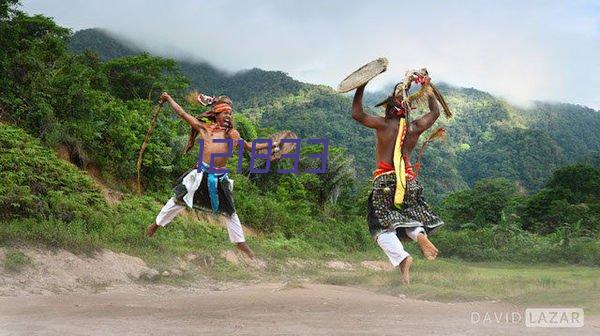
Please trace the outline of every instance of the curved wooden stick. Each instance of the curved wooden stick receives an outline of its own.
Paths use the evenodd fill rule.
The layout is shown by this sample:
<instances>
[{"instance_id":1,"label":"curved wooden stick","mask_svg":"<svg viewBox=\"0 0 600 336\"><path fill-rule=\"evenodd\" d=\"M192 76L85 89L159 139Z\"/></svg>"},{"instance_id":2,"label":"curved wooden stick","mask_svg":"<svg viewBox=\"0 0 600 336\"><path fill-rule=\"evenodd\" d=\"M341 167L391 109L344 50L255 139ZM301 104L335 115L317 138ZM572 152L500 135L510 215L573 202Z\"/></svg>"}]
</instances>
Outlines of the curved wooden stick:
<instances>
[{"instance_id":1,"label":"curved wooden stick","mask_svg":"<svg viewBox=\"0 0 600 336\"><path fill-rule=\"evenodd\" d=\"M159 103L155 108L151 121L140 150L136 166L137 172L137 184L138 194L141 194L141 167L142 163L143 155L145 151L149 140L153 132L154 128L156 124L157 118L162 106L162 103Z\"/></svg>"},{"instance_id":2,"label":"curved wooden stick","mask_svg":"<svg viewBox=\"0 0 600 336\"><path fill-rule=\"evenodd\" d=\"M430 85L433 90L435 96L439 103L441 104L446 117L449 118L453 115L445 100L437 88L432 84L430 84Z\"/></svg>"}]
</instances>

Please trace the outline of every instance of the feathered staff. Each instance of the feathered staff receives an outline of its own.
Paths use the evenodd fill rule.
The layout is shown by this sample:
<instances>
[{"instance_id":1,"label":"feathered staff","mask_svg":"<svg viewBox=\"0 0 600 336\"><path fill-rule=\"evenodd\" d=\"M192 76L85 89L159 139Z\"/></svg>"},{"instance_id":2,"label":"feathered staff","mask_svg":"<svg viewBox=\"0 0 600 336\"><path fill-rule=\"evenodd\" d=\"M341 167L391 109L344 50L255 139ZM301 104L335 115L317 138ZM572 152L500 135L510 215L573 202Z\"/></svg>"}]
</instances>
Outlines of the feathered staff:
<instances>
[{"instance_id":1,"label":"feathered staff","mask_svg":"<svg viewBox=\"0 0 600 336\"><path fill-rule=\"evenodd\" d=\"M424 102L428 96L433 95L442 106L445 116L448 118L452 117L452 113L440 92L431 82L428 74L427 69L423 68L419 70L410 70L406 72L404 80L402 83L400 92L394 92L394 96L400 97L406 111L410 111L413 102ZM420 161L427 146L432 141L444 139L446 135L446 130L443 128L437 128L425 141L419 151L415 165L415 172L417 175L421 165ZM421 88L416 92L410 95L408 93L412 82L414 82L421 85Z\"/></svg>"},{"instance_id":2,"label":"feathered staff","mask_svg":"<svg viewBox=\"0 0 600 336\"><path fill-rule=\"evenodd\" d=\"M400 98L404 105L405 111L411 111L411 102L416 102L423 101L428 96L433 94L442 107L445 115L448 118L452 117L452 113L440 92L430 81L427 69L423 68L419 70L410 70L406 72L405 77L402 83L401 88L399 87L395 90L394 95L399 98ZM413 81L418 84L421 84L421 88L413 94L409 96L408 92Z\"/></svg>"},{"instance_id":3,"label":"feathered staff","mask_svg":"<svg viewBox=\"0 0 600 336\"><path fill-rule=\"evenodd\" d=\"M153 132L157 119L159 113L162 107L163 103L162 101L155 107L150 124L139 152L138 158L136 166L137 172L137 186L138 194L141 194L141 168L143 156L145 151L147 147L148 142Z\"/></svg>"}]
</instances>

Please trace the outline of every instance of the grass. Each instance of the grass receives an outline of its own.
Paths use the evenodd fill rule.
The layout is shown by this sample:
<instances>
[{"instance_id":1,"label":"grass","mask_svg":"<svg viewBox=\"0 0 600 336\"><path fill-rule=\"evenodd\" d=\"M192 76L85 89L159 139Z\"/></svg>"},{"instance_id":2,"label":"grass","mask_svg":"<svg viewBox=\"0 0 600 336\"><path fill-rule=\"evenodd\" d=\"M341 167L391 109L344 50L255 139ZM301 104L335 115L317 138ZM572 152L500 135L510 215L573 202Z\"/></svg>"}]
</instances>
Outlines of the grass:
<instances>
[{"instance_id":1,"label":"grass","mask_svg":"<svg viewBox=\"0 0 600 336\"><path fill-rule=\"evenodd\" d=\"M256 254L269 263L267 269L260 269L239 265L233 265L216 256L214 267L200 269L200 274L219 281L264 282L280 282L288 284L290 288L300 287L307 283L317 283L364 288L385 294L400 295L418 299L447 302L486 301L500 300L524 307L546 306L565 307L581 307L589 314L600 314L600 268L581 266L532 265L490 262L475 263L441 258L431 263L417 257L411 273L411 285L402 285L399 270L377 271L366 269L360 266L360 260L384 260L383 255L371 252L350 253L341 258L335 258L352 263L354 270L337 270L326 267L327 259L291 258L281 257L279 253L270 256L267 249ZM250 241L251 246L260 246L264 243L255 241ZM225 243L223 248L232 248Z\"/></svg>"},{"instance_id":2,"label":"grass","mask_svg":"<svg viewBox=\"0 0 600 336\"><path fill-rule=\"evenodd\" d=\"M345 260L353 264L354 270L336 270L327 268L325 260L306 260L291 258L268 259L268 268L264 270L247 267L216 263L214 268L203 270L203 275L222 281L243 281L282 282L294 287L302 286L307 283L319 283L343 286L359 287L390 295L405 295L411 298L447 302L487 301L504 301L523 307L553 306L558 307L582 307L587 314L600 314L600 268L580 266L530 265L503 263L470 263L462 261L442 258L430 263L417 257L411 273L411 285L402 285L399 270L377 271L362 268L355 255L349 254Z\"/></svg>"},{"instance_id":3,"label":"grass","mask_svg":"<svg viewBox=\"0 0 600 336\"><path fill-rule=\"evenodd\" d=\"M31 259L20 251L12 250L5 254L6 255L2 263L4 269L10 272L19 272L32 263Z\"/></svg>"},{"instance_id":4,"label":"grass","mask_svg":"<svg viewBox=\"0 0 600 336\"><path fill-rule=\"evenodd\" d=\"M234 250L233 244L229 243L225 229L187 216L180 216L169 226L158 231L154 238L144 237L145 228L161 207L155 201L142 198L131 198L122 202L112 225L104 227L99 231L86 232L82 226L51 220L24 219L7 221L0 228L0 245L24 244L67 249L77 253L93 254L98 248L106 248L140 257L155 269L168 270L188 253L211 257L214 261L213 267L200 268L199 274L220 281L236 281L311 282L362 287L383 293L395 295L403 294L409 297L442 301L500 300L524 306L543 305L583 307L587 313L600 313L600 269L592 267L536 264L530 265L488 262L476 263L441 258L433 263L416 258L412 273L412 285L402 286L398 272L385 272L368 270L359 266L362 260L383 260L384 256L375 244L365 251L342 251L329 247L318 247L298 238L285 238L281 236L269 236L249 237L248 242L258 256L268 261L267 270L228 264L219 254L224 250ZM21 271L31 262L28 257L14 249L6 254L2 266L12 272ZM324 266L327 260L344 260L356 266L354 271L331 270ZM177 285L185 283L190 279L166 278L158 281ZM405 246L414 255L420 255L414 243Z\"/></svg>"},{"instance_id":5,"label":"grass","mask_svg":"<svg viewBox=\"0 0 600 336\"><path fill-rule=\"evenodd\" d=\"M360 268L361 260L383 260L383 256L374 243L351 244L364 239L364 235L356 236L354 230L329 232L337 226L307 227L307 234L267 235L247 239L257 255L269 262L265 270L229 264L220 256L221 251L234 248L229 242L224 228L198 220L192 213L185 213L177 217L171 225L158 231L154 238L144 236L146 226L153 221L167 195L127 196L115 206L106 203L90 178L71 165L59 160L53 152L43 148L37 139L0 124L1 139L10 143L0 159L1 172L0 201L3 209L0 228L0 246L32 245L53 249L65 249L75 253L92 255L102 247L140 257L157 270L168 270L188 253L214 258L213 266L200 269L199 273L220 281L274 281L298 284L314 282L365 287L385 293L406 295L418 298L447 301L484 300L503 300L524 305L543 305L580 306L589 311L600 312L599 269L579 266L554 266L466 262L444 258L429 264L417 258L412 274L412 285L402 286L397 272L379 272ZM554 242L544 237L534 241L539 243L531 254L522 255L519 260L554 260L567 263L573 255L582 260L600 260L596 256L600 249L587 249L593 245L580 244L580 249L557 250ZM487 256L482 251L509 258L518 254L507 256L489 246L488 251L476 245L460 244L472 238L465 232L458 235L446 234L444 241L448 247L459 246L466 248L453 255L472 256L471 252L478 252L482 258ZM11 272L23 271L31 261L28 257L13 248L6 253L1 266ZM345 260L355 265L354 271L331 270L325 267L325 260ZM187 273L183 278L166 278L159 281L177 284L189 281ZM411 254L420 255L416 244L404 244ZM252 222L251 211L242 216L243 223ZM33 182L29 171L38 171Z\"/></svg>"},{"instance_id":6,"label":"grass","mask_svg":"<svg viewBox=\"0 0 600 336\"><path fill-rule=\"evenodd\" d=\"M394 295L403 294L414 298L446 302L459 301L500 300L527 307L536 306L581 307L588 313L595 314L600 313L600 269L591 267L573 266L533 265L486 263L468 263L456 260L440 259L432 262L416 259L411 274L411 284L407 286L402 285L398 271L378 272L361 269L349 272L337 272L327 271L320 275L316 280L329 284L365 287L383 293Z\"/></svg>"}]
</instances>

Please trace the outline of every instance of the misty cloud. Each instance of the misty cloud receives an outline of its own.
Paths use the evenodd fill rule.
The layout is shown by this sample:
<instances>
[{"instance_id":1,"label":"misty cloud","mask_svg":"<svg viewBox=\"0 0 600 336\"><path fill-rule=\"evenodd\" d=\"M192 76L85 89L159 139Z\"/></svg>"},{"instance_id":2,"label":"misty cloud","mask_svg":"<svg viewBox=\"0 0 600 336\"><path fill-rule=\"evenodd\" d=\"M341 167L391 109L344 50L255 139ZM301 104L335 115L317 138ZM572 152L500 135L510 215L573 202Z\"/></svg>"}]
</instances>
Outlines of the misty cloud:
<instances>
[{"instance_id":1,"label":"misty cloud","mask_svg":"<svg viewBox=\"0 0 600 336\"><path fill-rule=\"evenodd\" d=\"M231 71L255 67L270 70L281 70L302 81L333 86L357 67L377 57L384 56L390 60L390 69L370 85L373 90L399 80L406 69L427 66L434 79L457 85L477 88L503 96L517 103L525 103L531 99L570 102L600 108L600 4L590 1L497 2L479 1L444 2L434 1L405 2L395 1L303 1L179 1L175 3L160 1L44 1L23 1L24 11L55 17L58 23L74 29L101 27L126 37L157 53L168 56L182 56L207 61L220 68Z\"/></svg>"}]
</instances>

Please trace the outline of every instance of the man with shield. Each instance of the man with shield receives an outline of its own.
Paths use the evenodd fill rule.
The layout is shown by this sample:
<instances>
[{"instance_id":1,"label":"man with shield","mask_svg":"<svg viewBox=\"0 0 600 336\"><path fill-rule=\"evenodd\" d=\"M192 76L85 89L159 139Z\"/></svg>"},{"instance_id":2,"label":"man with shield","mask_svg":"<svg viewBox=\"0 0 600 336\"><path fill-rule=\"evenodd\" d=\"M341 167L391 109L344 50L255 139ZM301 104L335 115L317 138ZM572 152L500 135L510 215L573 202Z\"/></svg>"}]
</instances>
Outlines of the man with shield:
<instances>
[{"instance_id":1,"label":"man with shield","mask_svg":"<svg viewBox=\"0 0 600 336\"><path fill-rule=\"evenodd\" d=\"M418 142L419 137L434 124L440 114L438 99L442 105L447 116L451 116L449 109L438 91L431 83L426 69L408 71L403 82L399 83L389 97L377 105L385 108L385 117L373 116L364 112L362 102L364 89L369 80L385 70L387 66L387 59L379 59L364 66L346 78L340 85L339 91L346 92L356 88L352 109L352 117L363 125L376 130L376 154L377 168L374 172L373 181L373 188L368 201L368 223L370 233L395 267L400 266L403 283L409 284L409 270L413 259L404 249L399 239L410 238L418 243L425 257L429 260L433 260L437 257L438 251L428 238L428 234L443 225L443 221L433 212L423 197L423 188L417 180L421 152L415 164L411 165L411 155ZM420 100L427 103L429 112L414 120L410 120L410 113L415 102ZM420 90L412 95L407 94L412 83L421 84ZM438 129L424 144L444 134L444 129Z\"/></svg>"}]
</instances>

